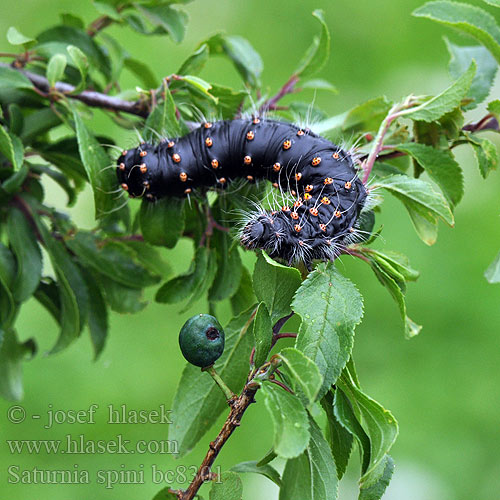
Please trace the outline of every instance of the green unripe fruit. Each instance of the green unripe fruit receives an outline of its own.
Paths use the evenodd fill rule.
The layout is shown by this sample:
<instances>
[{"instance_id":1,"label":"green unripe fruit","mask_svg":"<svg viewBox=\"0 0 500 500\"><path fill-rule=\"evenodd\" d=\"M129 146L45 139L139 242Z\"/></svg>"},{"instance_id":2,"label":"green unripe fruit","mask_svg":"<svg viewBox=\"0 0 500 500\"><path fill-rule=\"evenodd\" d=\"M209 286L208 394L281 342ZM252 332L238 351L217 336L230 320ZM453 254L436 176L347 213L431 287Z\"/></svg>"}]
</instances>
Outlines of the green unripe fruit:
<instances>
[{"instance_id":1,"label":"green unripe fruit","mask_svg":"<svg viewBox=\"0 0 500 500\"><path fill-rule=\"evenodd\" d=\"M223 354L225 339L225 335L221 325L215 317L207 314L197 314L186 321L180 331L179 338L179 344L183 355L188 362L192 364L203 368L211 365Z\"/></svg>"}]
</instances>

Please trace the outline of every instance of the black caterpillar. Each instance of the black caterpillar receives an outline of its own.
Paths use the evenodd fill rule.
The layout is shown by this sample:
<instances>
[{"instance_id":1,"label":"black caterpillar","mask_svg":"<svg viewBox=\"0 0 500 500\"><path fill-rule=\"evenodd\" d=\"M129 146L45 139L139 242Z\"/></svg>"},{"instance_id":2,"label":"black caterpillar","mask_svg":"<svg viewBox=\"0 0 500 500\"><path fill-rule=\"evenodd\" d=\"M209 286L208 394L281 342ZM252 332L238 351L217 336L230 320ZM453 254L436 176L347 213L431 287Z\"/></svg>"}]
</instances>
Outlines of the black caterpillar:
<instances>
[{"instance_id":1,"label":"black caterpillar","mask_svg":"<svg viewBox=\"0 0 500 500\"><path fill-rule=\"evenodd\" d=\"M245 178L250 182L267 179L283 192L289 192L294 198L279 209L271 211L259 210L248 215L240 234L241 243L249 249L264 248L272 257L279 257L290 263L301 260L308 262L314 259L324 260L334 258L345 246L353 241L356 234L356 223L367 198L367 192L356 171L351 155L326 139L290 123L256 118L205 123L185 136L172 140L165 139L156 145L144 143L132 150L124 151L118 160L117 176L122 187L133 197L143 196L152 201L165 196L183 197L188 195L198 187L224 186L236 179Z\"/></svg>"}]
</instances>

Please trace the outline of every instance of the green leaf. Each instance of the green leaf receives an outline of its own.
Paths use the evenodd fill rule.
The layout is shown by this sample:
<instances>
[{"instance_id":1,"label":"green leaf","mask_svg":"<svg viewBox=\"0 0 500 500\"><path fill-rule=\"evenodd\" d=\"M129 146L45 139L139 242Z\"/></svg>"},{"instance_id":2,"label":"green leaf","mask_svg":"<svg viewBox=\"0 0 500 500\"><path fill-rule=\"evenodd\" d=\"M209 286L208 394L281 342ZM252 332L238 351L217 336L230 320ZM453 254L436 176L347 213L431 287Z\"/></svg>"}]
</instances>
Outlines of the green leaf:
<instances>
[{"instance_id":1,"label":"green leaf","mask_svg":"<svg viewBox=\"0 0 500 500\"><path fill-rule=\"evenodd\" d=\"M107 168L110 164L110 160L105 151L95 138L86 127L75 108L73 113L80 156L92 188L94 194L95 210L95 217L99 219L117 210L123 202L121 199L117 199L115 194L117 181L114 173L111 169Z\"/></svg>"},{"instance_id":2,"label":"green leaf","mask_svg":"<svg viewBox=\"0 0 500 500\"><path fill-rule=\"evenodd\" d=\"M27 169L37 173L40 175L44 174L51 178L55 182L65 191L68 197L68 206L73 206L76 201L76 192L75 188L71 185L70 181L67 176L58 171L57 171L46 165L34 165L30 163L24 163Z\"/></svg>"},{"instance_id":3,"label":"green leaf","mask_svg":"<svg viewBox=\"0 0 500 500\"><path fill-rule=\"evenodd\" d=\"M34 292L37 287L41 277L42 267L42 255L36 239L36 235L31 225L21 211L16 208L11 208L8 215L7 224L7 232L10 244L17 263L17 273L11 288L13 296L16 302L22 302L28 299Z\"/></svg>"},{"instance_id":4,"label":"green leaf","mask_svg":"<svg viewBox=\"0 0 500 500\"><path fill-rule=\"evenodd\" d=\"M464 106L464 109L473 109L489 95L498 67L498 63L488 50L484 47L480 46L459 46L452 43L446 38L445 39L451 58L449 68L451 76L456 79L466 71L470 66L473 60L477 63L477 71L467 95L475 100L474 102Z\"/></svg>"},{"instance_id":5,"label":"green leaf","mask_svg":"<svg viewBox=\"0 0 500 500\"><path fill-rule=\"evenodd\" d=\"M411 209L432 223L439 216L452 227L454 224L454 219L450 208L441 194L434 190L432 186L428 182L402 175L394 175L376 180L376 185L388 190L392 194L402 201L406 207Z\"/></svg>"},{"instance_id":6,"label":"green leaf","mask_svg":"<svg viewBox=\"0 0 500 500\"><path fill-rule=\"evenodd\" d=\"M174 417L173 422L169 427L169 439L177 441L179 449L179 457L186 455L197 443L215 422L217 418L227 407L227 403L221 391L208 374L200 373L200 369L188 363L183 372L177 389L172 408ZM225 327L225 351L215 364L216 371L234 392L239 392L245 383L249 369L248 361L253 344L252 334L248 331L252 318L253 307L232 320Z\"/></svg>"},{"instance_id":7,"label":"green leaf","mask_svg":"<svg viewBox=\"0 0 500 500\"><path fill-rule=\"evenodd\" d=\"M23 45L26 51L35 44L36 40L33 38L27 37L21 33L14 27L9 27L7 34L7 38L8 42L12 45Z\"/></svg>"},{"instance_id":8,"label":"green leaf","mask_svg":"<svg viewBox=\"0 0 500 500\"><path fill-rule=\"evenodd\" d=\"M170 491L173 489L169 486L167 486L158 492L153 498L153 500L178 500L178 496Z\"/></svg>"},{"instance_id":9,"label":"green leaf","mask_svg":"<svg viewBox=\"0 0 500 500\"><path fill-rule=\"evenodd\" d=\"M49 256L56 275L59 287L61 310L61 316L59 320L61 328L58 339L49 354L53 354L62 350L69 346L79 335L83 327L88 311L88 293L86 285L78 268L69 255L66 249L61 242L53 237L43 222L37 217L34 218L35 222Z\"/></svg>"},{"instance_id":10,"label":"green leaf","mask_svg":"<svg viewBox=\"0 0 500 500\"><path fill-rule=\"evenodd\" d=\"M105 293L106 301L110 308L114 311L120 313L136 313L146 308L147 302L142 301L142 289L132 288L121 284L113 280L111 280L106 276L99 276L98 279L100 286Z\"/></svg>"},{"instance_id":11,"label":"green leaf","mask_svg":"<svg viewBox=\"0 0 500 500\"><path fill-rule=\"evenodd\" d=\"M319 264L303 283L297 291L292 304L292 309L301 316L302 320L295 347L301 351L317 365L324 378L318 397L322 397L336 381L349 358L353 347L355 326L360 323L363 313L363 300L353 283L337 271L333 262Z\"/></svg>"},{"instance_id":12,"label":"green leaf","mask_svg":"<svg viewBox=\"0 0 500 500\"><path fill-rule=\"evenodd\" d=\"M465 136L472 147L475 155L480 172L483 178L487 177L491 170L495 170L498 166L498 152L494 143L486 138L480 137L476 134L465 133Z\"/></svg>"},{"instance_id":13,"label":"green leaf","mask_svg":"<svg viewBox=\"0 0 500 500\"><path fill-rule=\"evenodd\" d=\"M71 237L66 239L66 245L78 256L82 263L100 273L121 284L134 288L142 288L156 284L159 280L159 277L150 273L148 269L139 262L134 251L122 242L109 240L101 240L95 237L93 233L85 231L79 231Z\"/></svg>"},{"instance_id":14,"label":"green leaf","mask_svg":"<svg viewBox=\"0 0 500 500\"><path fill-rule=\"evenodd\" d=\"M265 303L261 302L258 307L256 315L253 324L253 334L255 341L255 350L254 363L257 368L261 366L264 363L271 348L272 336L272 325L268 310L267 309Z\"/></svg>"},{"instance_id":15,"label":"green leaf","mask_svg":"<svg viewBox=\"0 0 500 500\"><path fill-rule=\"evenodd\" d=\"M185 223L184 210L183 212L184 201L183 199L168 197L164 197L152 203L144 199L141 204L139 216L140 227L145 240L152 245L165 246L172 249L176 244L183 232Z\"/></svg>"},{"instance_id":16,"label":"green leaf","mask_svg":"<svg viewBox=\"0 0 500 500\"><path fill-rule=\"evenodd\" d=\"M89 61L90 68L99 70L108 80L111 75L111 64L109 58L104 51L96 42L94 39L81 29L69 26L55 26L39 34L38 37L39 44L37 47L37 51L49 58L57 54L68 55L67 48L69 42L74 46L78 47L86 56Z\"/></svg>"},{"instance_id":17,"label":"green leaf","mask_svg":"<svg viewBox=\"0 0 500 500\"><path fill-rule=\"evenodd\" d=\"M382 497L392 477L394 470L394 460L388 455L386 455L376 468L372 472L366 476L365 480L361 483L358 500L380 500Z\"/></svg>"},{"instance_id":18,"label":"green leaf","mask_svg":"<svg viewBox=\"0 0 500 500\"><path fill-rule=\"evenodd\" d=\"M439 186L452 206L457 205L462 198L464 193L463 178L462 170L449 151L434 148L425 144L413 143L406 143L397 146L397 150L405 152L415 159L418 163Z\"/></svg>"},{"instance_id":19,"label":"green leaf","mask_svg":"<svg viewBox=\"0 0 500 500\"><path fill-rule=\"evenodd\" d=\"M142 83L147 88L158 88L158 77L153 73L149 67L141 61L133 58L127 57L124 61L124 66L135 75L139 78Z\"/></svg>"},{"instance_id":20,"label":"green leaf","mask_svg":"<svg viewBox=\"0 0 500 500\"><path fill-rule=\"evenodd\" d=\"M273 324L281 318L287 316L291 311L291 303L294 295L301 283L301 278L300 273L297 269L281 265L269 257L266 253L262 252L258 256L253 275L253 287L258 300L264 302L271 316L271 319Z\"/></svg>"},{"instance_id":21,"label":"green leaf","mask_svg":"<svg viewBox=\"0 0 500 500\"><path fill-rule=\"evenodd\" d=\"M357 419L369 438L370 442L370 459L367 470L363 470L363 476L360 481L364 481L383 459L392 446L396 439L398 432L398 425L395 419L391 413L361 391L354 382L348 370L346 369L338 381L338 386L347 397L352 406Z\"/></svg>"},{"instance_id":22,"label":"green leaf","mask_svg":"<svg viewBox=\"0 0 500 500\"><path fill-rule=\"evenodd\" d=\"M461 102L466 96L471 86L477 67L476 62L473 60L467 70L449 87L441 93L417 106L400 113L404 116L413 120L419 120L427 122L432 122L437 120L445 114L460 106Z\"/></svg>"},{"instance_id":23,"label":"green leaf","mask_svg":"<svg viewBox=\"0 0 500 500\"><path fill-rule=\"evenodd\" d=\"M420 273L411 267L406 256L397 252L389 251L382 252L378 250L370 249L368 252L375 260L385 268L390 270L392 273L401 275L404 280L414 281L418 278Z\"/></svg>"},{"instance_id":24,"label":"green leaf","mask_svg":"<svg viewBox=\"0 0 500 500\"><path fill-rule=\"evenodd\" d=\"M32 338L24 342L19 342L15 331L11 329L4 331L0 328L0 336L3 340L0 345L0 394L6 399L18 401L23 398L22 373L22 362L27 356L27 354L34 355L36 351L36 345Z\"/></svg>"},{"instance_id":25,"label":"green leaf","mask_svg":"<svg viewBox=\"0 0 500 500\"><path fill-rule=\"evenodd\" d=\"M424 217L407 205L405 205L408 212L413 225L417 234L422 241L426 244L430 246L434 244L437 240L438 232L438 223L437 218L428 217Z\"/></svg>"},{"instance_id":26,"label":"green leaf","mask_svg":"<svg viewBox=\"0 0 500 500\"><path fill-rule=\"evenodd\" d=\"M188 74L195 75L199 73L203 68L208 60L209 56L209 49L206 43L202 43L200 47L184 61L176 73L180 75L184 75Z\"/></svg>"},{"instance_id":27,"label":"green leaf","mask_svg":"<svg viewBox=\"0 0 500 500\"><path fill-rule=\"evenodd\" d=\"M500 283L500 252L495 259L488 268L485 272L485 276L488 282L493 284L494 283Z\"/></svg>"},{"instance_id":28,"label":"green leaf","mask_svg":"<svg viewBox=\"0 0 500 500\"><path fill-rule=\"evenodd\" d=\"M24 153L23 147L21 142L18 137L6 131L4 127L0 126L0 152L9 160L12 165L13 169L16 171L20 169L23 161Z\"/></svg>"},{"instance_id":29,"label":"green leaf","mask_svg":"<svg viewBox=\"0 0 500 500\"><path fill-rule=\"evenodd\" d=\"M499 7L500 7L500 0L482 0L486 3L492 6Z\"/></svg>"},{"instance_id":30,"label":"green leaf","mask_svg":"<svg viewBox=\"0 0 500 500\"><path fill-rule=\"evenodd\" d=\"M64 74L65 69L67 64L67 60L65 55L61 54L56 54L51 57L47 66L46 75L49 82L51 88L53 88L57 82L61 80Z\"/></svg>"},{"instance_id":31,"label":"green leaf","mask_svg":"<svg viewBox=\"0 0 500 500\"><path fill-rule=\"evenodd\" d=\"M303 89L311 89L324 90L334 93L332 94L337 94L338 92L337 88L331 83L326 80L322 79L315 79L300 83L302 84L299 86Z\"/></svg>"},{"instance_id":32,"label":"green leaf","mask_svg":"<svg viewBox=\"0 0 500 500\"><path fill-rule=\"evenodd\" d=\"M365 102L355 107L348 111L322 121L312 127L314 131L319 134L332 133L341 133L372 132L377 130L391 108L392 104L384 95Z\"/></svg>"},{"instance_id":33,"label":"green leaf","mask_svg":"<svg viewBox=\"0 0 500 500\"><path fill-rule=\"evenodd\" d=\"M110 3L96 1L94 0L93 3L95 9L100 13L114 20L115 21L120 21L121 17L114 6L109 4Z\"/></svg>"},{"instance_id":34,"label":"green leaf","mask_svg":"<svg viewBox=\"0 0 500 500\"><path fill-rule=\"evenodd\" d=\"M9 67L5 66L0 66L0 80L1 84L4 89L32 89L33 85L28 78L18 71Z\"/></svg>"},{"instance_id":35,"label":"green leaf","mask_svg":"<svg viewBox=\"0 0 500 500\"><path fill-rule=\"evenodd\" d=\"M239 473L255 473L260 474L266 477L275 483L279 487L281 487L281 478L279 473L272 465L266 464L259 466L257 461L249 461L247 462L242 462L234 466L229 470Z\"/></svg>"},{"instance_id":36,"label":"green leaf","mask_svg":"<svg viewBox=\"0 0 500 500\"><path fill-rule=\"evenodd\" d=\"M500 63L500 29L497 24L494 17L482 9L468 4L445 1L434 1L426 4L414 11L413 15L419 17L425 17L443 24L454 28L475 38L490 51L497 61Z\"/></svg>"},{"instance_id":37,"label":"green leaf","mask_svg":"<svg viewBox=\"0 0 500 500\"><path fill-rule=\"evenodd\" d=\"M334 396L330 390L322 399L321 403L327 417L327 433L326 438L329 443L335 462L338 479L341 480L346 470L353 446L353 436L338 420L334 413Z\"/></svg>"},{"instance_id":38,"label":"green leaf","mask_svg":"<svg viewBox=\"0 0 500 500\"><path fill-rule=\"evenodd\" d=\"M97 360L104 348L108 333L108 312L106 303L101 289L90 273L86 272L82 272L88 291L89 302L88 315L88 325L92 344L94 351L94 360Z\"/></svg>"},{"instance_id":39,"label":"green leaf","mask_svg":"<svg viewBox=\"0 0 500 500\"><path fill-rule=\"evenodd\" d=\"M204 290L212 283L208 283L210 275L213 282L215 260L212 252L207 247L198 247L194 256L190 267L187 272L168 281L157 291L155 301L162 303L175 303L199 293L200 287Z\"/></svg>"},{"instance_id":40,"label":"green leaf","mask_svg":"<svg viewBox=\"0 0 500 500\"><path fill-rule=\"evenodd\" d=\"M290 347L280 351L277 355L286 367L288 373L294 382L294 386L300 390L299 397L305 396L305 406L312 405L316 399L322 385L323 379L318 367L312 360L308 358L300 351L294 348Z\"/></svg>"},{"instance_id":41,"label":"green leaf","mask_svg":"<svg viewBox=\"0 0 500 500\"><path fill-rule=\"evenodd\" d=\"M79 17L73 14L69 13L61 13L60 16L63 25L65 25L73 27L78 29L82 29L86 26L85 25L84 21Z\"/></svg>"},{"instance_id":42,"label":"green leaf","mask_svg":"<svg viewBox=\"0 0 500 500\"><path fill-rule=\"evenodd\" d=\"M183 40L186 32L186 27L189 17L187 13L183 11L175 9L165 4L136 4L136 8L140 12L150 21L153 26L162 28L164 30L170 35L174 42L179 43Z\"/></svg>"},{"instance_id":43,"label":"green leaf","mask_svg":"<svg viewBox=\"0 0 500 500\"><path fill-rule=\"evenodd\" d=\"M61 120L51 108L43 108L24 117L24 125L21 138L24 144L30 144L37 136L42 134L55 127L61 123Z\"/></svg>"},{"instance_id":44,"label":"green leaf","mask_svg":"<svg viewBox=\"0 0 500 500\"><path fill-rule=\"evenodd\" d=\"M213 481L209 496L209 500L241 500L243 493L243 485L240 477L236 472L226 471L221 474L217 481Z\"/></svg>"},{"instance_id":45,"label":"green leaf","mask_svg":"<svg viewBox=\"0 0 500 500\"><path fill-rule=\"evenodd\" d=\"M241 269L241 277L240 281L239 286L236 292L231 298L231 306L233 315L237 315L249 307L257 301L253 292L252 279L249 272L246 267L242 266Z\"/></svg>"},{"instance_id":46,"label":"green leaf","mask_svg":"<svg viewBox=\"0 0 500 500\"><path fill-rule=\"evenodd\" d=\"M260 56L246 39L239 36L232 36L217 34L204 42L208 45L211 54L217 55L224 55L232 61L235 67L242 77L244 81L252 87L257 87L260 83L260 78L263 68L263 63Z\"/></svg>"},{"instance_id":47,"label":"green leaf","mask_svg":"<svg viewBox=\"0 0 500 500\"><path fill-rule=\"evenodd\" d=\"M490 102L487 107L488 111L494 115L498 119L496 120L500 119L500 100L498 99Z\"/></svg>"},{"instance_id":48,"label":"green leaf","mask_svg":"<svg viewBox=\"0 0 500 500\"><path fill-rule=\"evenodd\" d=\"M7 247L0 243L0 333L2 328L6 329L11 325L16 313L16 305L10 289L15 276L15 261L13 256ZM0 337L0 347L2 342Z\"/></svg>"},{"instance_id":49,"label":"green leaf","mask_svg":"<svg viewBox=\"0 0 500 500\"><path fill-rule=\"evenodd\" d=\"M81 80L79 84L75 88L74 93L78 93L85 89L86 85L86 79L88 72L89 65L88 60L84 53L77 47L72 45L68 45L67 50L72 60L76 66L80 74Z\"/></svg>"},{"instance_id":50,"label":"green leaf","mask_svg":"<svg viewBox=\"0 0 500 500\"><path fill-rule=\"evenodd\" d=\"M208 294L210 301L217 302L233 296L237 291L240 284L242 273L242 265L238 249L238 246L234 245L228 233L221 231L216 231L211 240L211 246L216 250L217 256L217 273ZM253 298L248 305L255 302Z\"/></svg>"},{"instance_id":51,"label":"green leaf","mask_svg":"<svg viewBox=\"0 0 500 500\"><path fill-rule=\"evenodd\" d=\"M328 60L330 52L330 35L327 24L324 19L324 12L318 8L317 10L313 11L312 15L317 18L321 25L321 32L320 37L315 37L313 43L310 47L294 73L302 78L311 76L321 70Z\"/></svg>"},{"instance_id":52,"label":"green leaf","mask_svg":"<svg viewBox=\"0 0 500 500\"><path fill-rule=\"evenodd\" d=\"M316 500L337 499L338 491L338 481L334 461L328 444L314 420L309 416L310 439L305 451L298 458L289 459L286 463L282 478L283 485L280 491L279 500Z\"/></svg>"},{"instance_id":53,"label":"green leaf","mask_svg":"<svg viewBox=\"0 0 500 500\"><path fill-rule=\"evenodd\" d=\"M277 455L284 458L293 458L298 456L305 450L310 438L310 434L308 428L308 416L306 411L297 396L291 394L279 386L264 382L260 390L265 397L264 402L273 422L274 432L273 448Z\"/></svg>"}]
</instances>

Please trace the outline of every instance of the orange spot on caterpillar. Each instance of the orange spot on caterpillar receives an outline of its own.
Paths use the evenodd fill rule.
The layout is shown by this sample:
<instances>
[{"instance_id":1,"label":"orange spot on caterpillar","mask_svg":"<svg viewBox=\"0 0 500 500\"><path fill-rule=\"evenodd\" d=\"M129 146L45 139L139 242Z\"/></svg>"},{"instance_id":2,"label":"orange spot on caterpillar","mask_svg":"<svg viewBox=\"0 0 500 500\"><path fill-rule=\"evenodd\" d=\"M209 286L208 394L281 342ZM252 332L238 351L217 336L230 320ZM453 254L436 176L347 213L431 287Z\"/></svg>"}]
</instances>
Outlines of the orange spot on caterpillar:
<instances>
[{"instance_id":1,"label":"orange spot on caterpillar","mask_svg":"<svg viewBox=\"0 0 500 500\"><path fill-rule=\"evenodd\" d=\"M290 149L292 145L291 140L288 139L283 142L283 149L286 150Z\"/></svg>"},{"instance_id":2,"label":"orange spot on caterpillar","mask_svg":"<svg viewBox=\"0 0 500 500\"><path fill-rule=\"evenodd\" d=\"M219 163L217 159L213 159L212 158L211 163L212 168L217 169L219 167Z\"/></svg>"},{"instance_id":3,"label":"orange spot on caterpillar","mask_svg":"<svg viewBox=\"0 0 500 500\"><path fill-rule=\"evenodd\" d=\"M314 208L310 208L309 211L313 216L318 216L318 209L313 207Z\"/></svg>"},{"instance_id":4,"label":"orange spot on caterpillar","mask_svg":"<svg viewBox=\"0 0 500 500\"><path fill-rule=\"evenodd\" d=\"M257 124L260 123L260 119L257 117L256 116L253 120L253 124Z\"/></svg>"},{"instance_id":5,"label":"orange spot on caterpillar","mask_svg":"<svg viewBox=\"0 0 500 500\"><path fill-rule=\"evenodd\" d=\"M311 194L307 193L305 193L304 196L304 200L308 201L309 200L312 198Z\"/></svg>"},{"instance_id":6,"label":"orange spot on caterpillar","mask_svg":"<svg viewBox=\"0 0 500 500\"><path fill-rule=\"evenodd\" d=\"M321 162L321 157L317 156L319 157L314 157L311 162L312 166L318 166Z\"/></svg>"},{"instance_id":7,"label":"orange spot on caterpillar","mask_svg":"<svg viewBox=\"0 0 500 500\"><path fill-rule=\"evenodd\" d=\"M350 183L349 181L345 183L345 189L349 190L349 188L350 190L352 186L351 181Z\"/></svg>"},{"instance_id":8,"label":"orange spot on caterpillar","mask_svg":"<svg viewBox=\"0 0 500 500\"><path fill-rule=\"evenodd\" d=\"M321 203L328 205L331 203L329 198L326 196L325 196L321 199Z\"/></svg>"},{"instance_id":9,"label":"orange spot on caterpillar","mask_svg":"<svg viewBox=\"0 0 500 500\"><path fill-rule=\"evenodd\" d=\"M254 139L255 135L253 131L248 131L246 135L247 140L251 141L252 140Z\"/></svg>"},{"instance_id":10,"label":"orange spot on caterpillar","mask_svg":"<svg viewBox=\"0 0 500 500\"><path fill-rule=\"evenodd\" d=\"M122 183L121 185L122 189L125 189L123 190L128 191L128 189L129 189L127 184L126 183Z\"/></svg>"},{"instance_id":11,"label":"orange spot on caterpillar","mask_svg":"<svg viewBox=\"0 0 500 500\"><path fill-rule=\"evenodd\" d=\"M205 140L205 143L207 147L211 147L213 144L213 140L209 137L208 136Z\"/></svg>"},{"instance_id":12,"label":"orange spot on caterpillar","mask_svg":"<svg viewBox=\"0 0 500 500\"><path fill-rule=\"evenodd\" d=\"M297 212L293 211L292 213L291 211L290 217L295 220L297 220L299 218L299 214Z\"/></svg>"},{"instance_id":13,"label":"orange spot on caterpillar","mask_svg":"<svg viewBox=\"0 0 500 500\"><path fill-rule=\"evenodd\" d=\"M334 216L337 218L340 218L341 216L341 212L337 210L334 212Z\"/></svg>"},{"instance_id":14,"label":"orange spot on caterpillar","mask_svg":"<svg viewBox=\"0 0 500 500\"><path fill-rule=\"evenodd\" d=\"M332 155L333 158L335 159L339 159L340 157L339 153L338 152L334 152Z\"/></svg>"},{"instance_id":15,"label":"orange spot on caterpillar","mask_svg":"<svg viewBox=\"0 0 500 500\"><path fill-rule=\"evenodd\" d=\"M299 224L295 224L297 225L294 225L294 229L296 232L300 232L302 228Z\"/></svg>"},{"instance_id":16,"label":"orange spot on caterpillar","mask_svg":"<svg viewBox=\"0 0 500 500\"><path fill-rule=\"evenodd\" d=\"M273 170L276 172L280 171L281 167L281 164L278 162L276 162L273 166Z\"/></svg>"},{"instance_id":17,"label":"orange spot on caterpillar","mask_svg":"<svg viewBox=\"0 0 500 500\"><path fill-rule=\"evenodd\" d=\"M313 189L314 188L313 185L306 185L305 190L307 192L311 192Z\"/></svg>"},{"instance_id":18,"label":"orange spot on caterpillar","mask_svg":"<svg viewBox=\"0 0 500 500\"><path fill-rule=\"evenodd\" d=\"M167 145L167 148L170 149L174 147L175 143L174 141L169 141Z\"/></svg>"},{"instance_id":19,"label":"orange spot on caterpillar","mask_svg":"<svg viewBox=\"0 0 500 500\"><path fill-rule=\"evenodd\" d=\"M295 174L295 179L296 181L300 181L300 180L302 177L302 173L299 172Z\"/></svg>"},{"instance_id":20,"label":"orange spot on caterpillar","mask_svg":"<svg viewBox=\"0 0 500 500\"><path fill-rule=\"evenodd\" d=\"M147 167L145 163L142 163L140 166L140 171L143 175L144 174L147 172Z\"/></svg>"},{"instance_id":21,"label":"orange spot on caterpillar","mask_svg":"<svg viewBox=\"0 0 500 500\"><path fill-rule=\"evenodd\" d=\"M147 151L142 151L138 154L140 154L140 157L145 157L147 155Z\"/></svg>"},{"instance_id":22,"label":"orange spot on caterpillar","mask_svg":"<svg viewBox=\"0 0 500 500\"><path fill-rule=\"evenodd\" d=\"M324 224L319 224L319 227L323 232L326 231L326 225Z\"/></svg>"},{"instance_id":23,"label":"orange spot on caterpillar","mask_svg":"<svg viewBox=\"0 0 500 500\"><path fill-rule=\"evenodd\" d=\"M247 178L248 181L253 181L254 179L254 177L250 175L248 175Z\"/></svg>"},{"instance_id":24,"label":"orange spot on caterpillar","mask_svg":"<svg viewBox=\"0 0 500 500\"><path fill-rule=\"evenodd\" d=\"M324 183L325 185L329 185L333 183L333 179L329 177L324 179Z\"/></svg>"},{"instance_id":25,"label":"orange spot on caterpillar","mask_svg":"<svg viewBox=\"0 0 500 500\"><path fill-rule=\"evenodd\" d=\"M273 183L272 186L277 189L279 188L279 184L277 183Z\"/></svg>"},{"instance_id":26,"label":"orange spot on caterpillar","mask_svg":"<svg viewBox=\"0 0 500 500\"><path fill-rule=\"evenodd\" d=\"M281 210L285 212L289 212L291 210L289 206L283 206Z\"/></svg>"},{"instance_id":27,"label":"orange spot on caterpillar","mask_svg":"<svg viewBox=\"0 0 500 500\"><path fill-rule=\"evenodd\" d=\"M126 163L120 163L119 165L119 169L122 171L124 171L126 167L125 164Z\"/></svg>"},{"instance_id":28,"label":"orange spot on caterpillar","mask_svg":"<svg viewBox=\"0 0 500 500\"><path fill-rule=\"evenodd\" d=\"M188 188L184 190L185 195L186 194L190 194L192 191L192 189L190 188Z\"/></svg>"},{"instance_id":29,"label":"orange spot on caterpillar","mask_svg":"<svg viewBox=\"0 0 500 500\"><path fill-rule=\"evenodd\" d=\"M123 150L122 152L122 156L126 156L128 152L128 150Z\"/></svg>"},{"instance_id":30,"label":"orange spot on caterpillar","mask_svg":"<svg viewBox=\"0 0 500 500\"><path fill-rule=\"evenodd\" d=\"M297 136L304 136L305 132L301 129L297 131Z\"/></svg>"},{"instance_id":31,"label":"orange spot on caterpillar","mask_svg":"<svg viewBox=\"0 0 500 500\"><path fill-rule=\"evenodd\" d=\"M179 154L176 153L172 155L172 158L175 163L179 163L181 160L181 158Z\"/></svg>"},{"instance_id":32,"label":"orange spot on caterpillar","mask_svg":"<svg viewBox=\"0 0 500 500\"><path fill-rule=\"evenodd\" d=\"M188 178L188 176L186 172L181 172L179 175L179 177L182 182L186 182Z\"/></svg>"},{"instance_id":33,"label":"orange spot on caterpillar","mask_svg":"<svg viewBox=\"0 0 500 500\"><path fill-rule=\"evenodd\" d=\"M218 182L221 184L225 184L226 182L226 178L222 177L218 179Z\"/></svg>"},{"instance_id":34,"label":"orange spot on caterpillar","mask_svg":"<svg viewBox=\"0 0 500 500\"><path fill-rule=\"evenodd\" d=\"M246 165L250 165L252 162L252 158L250 157L252 156L246 155L243 160L244 164Z\"/></svg>"},{"instance_id":35,"label":"orange spot on caterpillar","mask_svg":"<svg viewBox=\"0 0 500 500\"><path fill-rule=\"evenodd\" d=\"M204 124L204 128L208 129L212 127L213 124L211 122L207 122L205 123Z\"/></svg>"}]
</instances>

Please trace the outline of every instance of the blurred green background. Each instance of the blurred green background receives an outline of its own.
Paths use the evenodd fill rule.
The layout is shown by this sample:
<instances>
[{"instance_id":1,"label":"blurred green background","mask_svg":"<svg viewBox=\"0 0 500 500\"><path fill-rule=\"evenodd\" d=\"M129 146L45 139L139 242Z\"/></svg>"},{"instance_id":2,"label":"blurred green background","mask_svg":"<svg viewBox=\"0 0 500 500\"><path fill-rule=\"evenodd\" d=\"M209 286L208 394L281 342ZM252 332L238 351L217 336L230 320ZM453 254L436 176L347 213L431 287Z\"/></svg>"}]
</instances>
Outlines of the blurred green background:
<instances>
[{"instance_id":1,"label":"blurred green background","mask_svg":"<svg viewBox=\"0 0 500 500\"><path fill-rule=\"evenodd\" d=\"M500 177L497 171L483 182L469 150L460 146L455 152L465 171L466 193L456 212L456 228L441 227L437 245L428 248L418 239L402 205L388 197L377 223L385 224L379 247L404 252L422 275L408 290L409 315L424 327L420 336L410 341L404 340L396 306L366 265L344 257L338 267L357 284L365 298L365 318L357 330L354 355L364 390L394 412L400 423L400 435L391 453L398 467L384 499L427 500L496 499L500 490L500 286L488 285L482 274L500 248ZM93 363L90 342L86 335L61 354L49 357L43 355L53 345L57 332L54 322L34 300L25 306L18 323L21 340L33 336L40 345L39 355L24 366L26 423L16 425L8 423L5 413L12 403L0 401L0 497L8 499L149 499L166 484L152 484L151 466L164 470L199 464L222 421L222 417L192 454L177 462L171 455L84 455L10 454L5 439L64 439L65 434L84 434L86 439L110 439L119 434L129 440L167 439L167 425L107 425L107 406L126 404L129 409L157 409L161 403L169 409L184 363L177 345L177 332L185 320L196 312L206 312L205 302L180 315L179 308L151 304L135 317L112 314L109 340L101 359ZM304 2L296 0L210 1L198 0L185 6L191 18L185 42L179 47L166 38L147 38L117 27L108 28L134 57L143 59L160 77L174 72L200 41L218 30L247 37L265 61L263 82L274 92L285 82L301 57L319 25L310 14L316 8L323 8L332 34L332 56L320 76L334 82L340 94L306 92L302 97L332 115L381 94L397 100L408 94L437 93L450 83L447 73L448 56L442 35L464 45L470 41L441 26L411 16L412 10L424 2L420 0L348 0ZM13 25L29 37L58 22L59 12L72 12L89 22L98 16L91 3L58 0L23 0L14 4L2 0L1 34ZM262 458L270 446L272 425L264 407L254 404L216 463L224 470L237 462ZM14 464L25 470L37 466L47 469L76 469L91 470L91 485L8 485L7 467ZM47 409L86 409L94 403L99 405L95 425L63 424L44 430ZM96 470L144 470L145 485L120 485L107 489L95 482ZM200 76L222 84L239 85L238 77L228 62L214 58ZM245 499L277 497L277 488L265 479L245 476ZM114 137L118 144L134 144L133 136L115 128L102 113L96 112L92 127ZM183 241L166 255L175 270L184 271L190 258L190 243ZM73 213L79 225L93 227L91 196L82 196ZM341 489L341 500L356 499L356 462ZM62 207L66 198L55 186L47 185L55 204ZM134 87L138 81L125 73L121 88ZM0 51L11 51L4 36L0 38ZM484 108L479 107L469 119L480 117ZM247 264L253 266L253 255L245 254ZM221 319L228 319L228 311L221 308ZM41 414L42 420L32 420L31 414ZM491 95L499 94L498 82Z\"/></svg>"}]
</instances>

